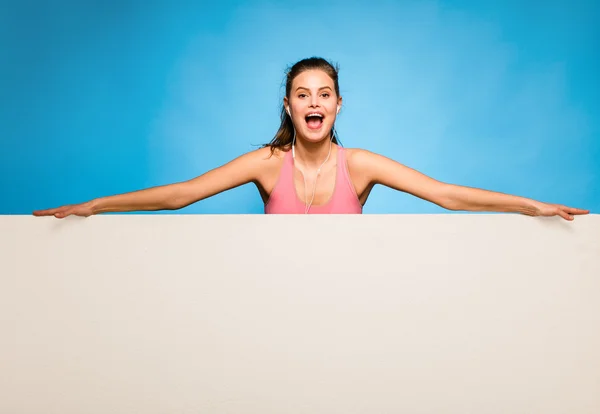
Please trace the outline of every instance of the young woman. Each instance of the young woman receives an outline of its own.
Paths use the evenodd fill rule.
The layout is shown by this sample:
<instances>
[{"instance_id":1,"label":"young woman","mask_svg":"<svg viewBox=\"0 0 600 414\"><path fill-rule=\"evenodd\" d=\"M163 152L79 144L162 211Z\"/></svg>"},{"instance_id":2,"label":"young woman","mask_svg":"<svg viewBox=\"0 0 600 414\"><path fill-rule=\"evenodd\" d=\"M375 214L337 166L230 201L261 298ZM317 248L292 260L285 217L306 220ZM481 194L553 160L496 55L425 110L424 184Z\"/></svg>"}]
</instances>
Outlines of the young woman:
<instances>
[{"instance_id":1,"label":"young woman","mask_svg":"<svg viewBox=\"0 0 600 414\"><path fill-rule=\"evenodd\" d=\"M334 126L336 117L342 105L336 68L322 58L309 58L297 62L287 73L286 92L281 113L281 125L273 140L259 149L242 155L228 163L190 180L92 200L87 202L34 212L36 216L53 216L63 218L70 215L85 216L107 212L171 210L179 209L227 190L249 183L256 185L265 204L265 214L301 213L324 214L360 214L373 187L378 183L419 197L449 210L515 212L533 216L551 216L558 215L567 220L573 220L574 215L586 214L590 211L553 204L549 204L521 197L440 182L390 159L363 149L345 149L338 144Z\"/></svg>"}]
</instances>

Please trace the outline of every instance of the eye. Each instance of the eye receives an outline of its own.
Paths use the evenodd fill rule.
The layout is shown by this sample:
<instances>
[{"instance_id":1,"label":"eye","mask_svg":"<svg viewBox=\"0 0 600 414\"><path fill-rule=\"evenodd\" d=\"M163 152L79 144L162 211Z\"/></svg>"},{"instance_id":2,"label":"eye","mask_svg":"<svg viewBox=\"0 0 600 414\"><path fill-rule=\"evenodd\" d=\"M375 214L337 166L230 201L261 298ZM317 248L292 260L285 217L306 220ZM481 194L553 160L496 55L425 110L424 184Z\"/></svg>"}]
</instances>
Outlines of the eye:
<instances>
[{"instance_id":1,"label":"eye","mask_svg":"<svg viewBox=\"0 0 600 414\"><path fill-rule=\"evenodd\" d=\"M323 93L322 96L326 98L327 98L331 95L328 93Z\"/></svg>"},{"instance_id":2,"label":"eye","mask_svg":"<svg viewBox=\"0 0 600 414\"><path fill-rule=\"evenodd\" d=\"M303 98L301 97L305 97L308 95L301 93L303 94L299 94L298 97Z\"/></svg>"}]
</instances>

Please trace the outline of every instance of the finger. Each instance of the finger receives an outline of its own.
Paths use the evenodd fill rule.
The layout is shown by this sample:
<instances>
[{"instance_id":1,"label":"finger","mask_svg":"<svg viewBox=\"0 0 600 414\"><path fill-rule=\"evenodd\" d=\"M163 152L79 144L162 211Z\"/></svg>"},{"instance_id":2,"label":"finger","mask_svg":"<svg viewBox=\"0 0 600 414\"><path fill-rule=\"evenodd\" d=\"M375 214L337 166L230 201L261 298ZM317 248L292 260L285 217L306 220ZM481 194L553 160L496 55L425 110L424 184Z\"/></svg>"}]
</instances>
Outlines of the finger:
<instances>
[{"instance_id":1,"label":"finger","mask_svg":"<svg viewBox=\"0 0 600 414\"><path fill-rule=\"evenodd\" d=\"M64 210L55 212L54 215L57 218L62 218L66 217L71 214L71 210L70 209L66 209Z\"/></svg>"},{"instance_id":2,"label":"finger","mask_svg":"<svg viewBox=\"0 0 600 414\"><path fill-rule=\"evenodd\" d=\"M567 212L570 214L577 214L575 215L588 214L589 212L589 210L580 209L576 208L566 207L565 210Z\"/></svg>"},{"instance_id":3,"label":"finger","mask_svg":"<svg viewBox=\"0 0 600 414\"><path fill-rule=\"evenodd\" d=\"M37 210L33 212L33 215L36 216L45 216L52 215L59 209L55 208L53 209Z\"/></svg>"},{"instance_id":4,"label":"finger","mask_svg":"<svg viewBox=\"0 0 600 414\"><path fill-rule=\"evenodd\" d=\"M558 214L563 218L566 220L571 221L573 220L573 216L567 213L564 209L560 208L558 210Z\"/></svg>"}]
</instances>

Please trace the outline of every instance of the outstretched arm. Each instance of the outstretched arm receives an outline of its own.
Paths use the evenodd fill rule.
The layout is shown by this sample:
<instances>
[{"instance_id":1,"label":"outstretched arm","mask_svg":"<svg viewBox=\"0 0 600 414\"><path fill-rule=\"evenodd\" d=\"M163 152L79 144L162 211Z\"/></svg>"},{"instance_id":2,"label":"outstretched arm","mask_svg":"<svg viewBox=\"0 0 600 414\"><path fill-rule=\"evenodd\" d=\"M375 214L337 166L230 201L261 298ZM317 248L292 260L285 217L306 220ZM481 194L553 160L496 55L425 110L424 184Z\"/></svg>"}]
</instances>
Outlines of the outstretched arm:
<instances>
[{"instance_id":1,"label":"outstretched arm","mask_svg":"<svg viewBox=\"0 0 600 414\"><path fill-rule=\"evenodd\" d=\"M258 175L261 157L259 151L254 151L245 154L223 165L193 179L183 182L154 187L127 193L98 198L81 204L67 205L51 209L33 211L34 216L54 216L58 218L62 218L72 215L82 216L86 217L91 215L109 212L172 210L179 209L222 192L250 182L254 181Z\"/></svg>"},{"instance_id":2,"label":"outstretched arm","mask_svg":"<svg viewBox=\"0 0 600 414\"><path fill-rule=\"evenodd\" d=\"M434 179L384 156L364 150L360 150L353 156L353 160L372 183L384 185L397 190L406 192L450 210L512 212L533 216L553 216L558 215L567 220L573 220L574 215L588 214L589 211L556 204L548 204L523 197L475 188L444 183Z\"/></svg>"}]
</instances>

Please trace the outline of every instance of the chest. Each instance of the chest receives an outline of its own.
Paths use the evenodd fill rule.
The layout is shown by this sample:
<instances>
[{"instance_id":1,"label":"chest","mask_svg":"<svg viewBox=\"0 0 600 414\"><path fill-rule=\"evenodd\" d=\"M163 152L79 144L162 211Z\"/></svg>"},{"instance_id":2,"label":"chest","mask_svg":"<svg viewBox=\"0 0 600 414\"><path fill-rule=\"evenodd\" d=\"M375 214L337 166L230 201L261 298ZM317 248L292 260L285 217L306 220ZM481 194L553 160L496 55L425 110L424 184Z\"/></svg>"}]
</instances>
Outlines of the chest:
<instances>
[{"instance_id":1,"label":"chest","mask_svg":"<svg viewBox=\"0 0 600 414\"><path fill-rule=\"evenodd\" d=\"M286 180L285 185L293 187L293 192L299 202L307 203L314 196L312 205L317 206L327 204L335 192L337 187L343 184L344 180L348 181L358 196L360 201L364 206L372 186L359 171L354 169L350 160L345 160L346 177L338 166L338 161L337 157L332 163L322 170L318 177L315 177L315 171L304 170L301 165L294 165L290 173L284 177L280 176L284 169L285 153L281 153L276 156L268 158L261 169L262 173L256 183L264 203L268 201L272 192L281 180Z\"/></svg>"},{"instance_id":2,"label":"chest","mask_svg":"<svg viewBox=\"0 0 600 414\"><path fill-rule=\"evenodd\" d=\"M307 170L296 166L292 169L292 182L295 194L298 200L306 204L312 203L313 207L327 204L331 199L336 191L337 183L338 168L335 163L322 170L317 176L316 171Z\"/></svg>"}]
</instances>

